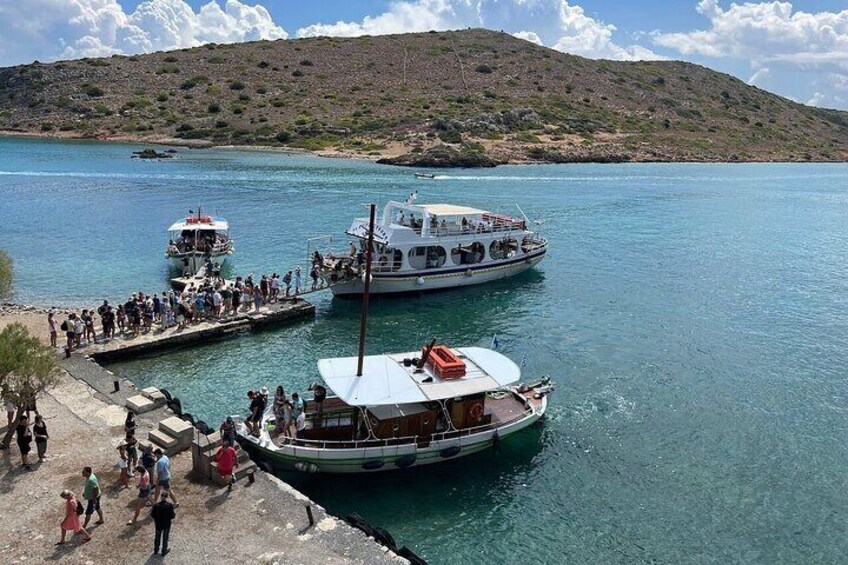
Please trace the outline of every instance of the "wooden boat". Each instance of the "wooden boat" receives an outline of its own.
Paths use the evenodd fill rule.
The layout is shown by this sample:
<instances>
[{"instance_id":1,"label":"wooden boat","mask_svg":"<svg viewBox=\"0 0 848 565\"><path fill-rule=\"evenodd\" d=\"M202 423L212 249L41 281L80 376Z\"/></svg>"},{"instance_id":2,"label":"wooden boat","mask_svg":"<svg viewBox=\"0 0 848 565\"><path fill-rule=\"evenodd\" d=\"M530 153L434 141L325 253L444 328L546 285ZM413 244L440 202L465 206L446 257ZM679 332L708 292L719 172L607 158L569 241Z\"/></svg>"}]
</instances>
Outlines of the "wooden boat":
<instances>
[{"instance_id":1,"label":"wooden boat","mask_svg":"<svg viewBox=\"0 0 848 565\"><path fill-rule=\"evenodd\" d=\"M359 353L357 357L321 359L318 363L319 373L327 389L333 393L319 406L312 400L306 410L306 428L292 438L292 429L279 430L270 411L264 414L258 435L253 435L244 423L237 422L239 441L252 458L267 470L312 473L359 473L401 469L436 463L472 454L492 447L502 439L519 432L541 419L547 410L548 396L554 389L548 377L530 385L518 385L521 370L513 361L493 350L477 347L450 348L436 345L434 340L419 352L364 356L371 264L368 258L365 270ZM374 208L372 204L367 249L374 250Z\"/></svg>"}]
</instances>

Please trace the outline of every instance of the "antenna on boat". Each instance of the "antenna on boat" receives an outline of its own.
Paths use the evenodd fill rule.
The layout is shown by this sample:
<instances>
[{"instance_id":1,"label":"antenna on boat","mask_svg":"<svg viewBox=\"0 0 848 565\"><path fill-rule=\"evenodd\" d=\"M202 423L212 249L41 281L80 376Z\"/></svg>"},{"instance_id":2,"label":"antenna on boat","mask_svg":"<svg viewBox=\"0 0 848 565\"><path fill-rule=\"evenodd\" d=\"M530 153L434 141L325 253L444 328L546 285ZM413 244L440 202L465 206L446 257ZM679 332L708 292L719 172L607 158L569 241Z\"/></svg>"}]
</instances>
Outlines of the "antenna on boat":
<instances>
[{"instance_id":1,"label":"antenna on boat","mask_svg":"<svg viewBox=\"0 0 848 565\"><path fill-rule=\"evenodd\" d=\"M370 217L365 257L365 275L362 302L359 343L359 348L357 370L356 376L361 378L363 371L363 367L365 348L365 336L367 320L370 286L374 231L376 206L373 202L370 206Z\"/></svg>"}]
</instances>

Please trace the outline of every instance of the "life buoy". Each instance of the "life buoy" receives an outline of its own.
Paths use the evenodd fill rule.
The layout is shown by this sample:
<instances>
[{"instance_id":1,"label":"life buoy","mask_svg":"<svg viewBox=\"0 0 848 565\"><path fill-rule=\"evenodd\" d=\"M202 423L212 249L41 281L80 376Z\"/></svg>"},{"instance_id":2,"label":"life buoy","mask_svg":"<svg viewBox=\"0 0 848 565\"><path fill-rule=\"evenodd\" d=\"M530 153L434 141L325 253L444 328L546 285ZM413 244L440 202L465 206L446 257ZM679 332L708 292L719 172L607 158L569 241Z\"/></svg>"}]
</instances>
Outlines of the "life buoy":
<instances>
[{"instance_id":1,"label":"life buoy","mask_svg":"<svg viewBox=\"0 0 848 565\"><path fill-rule=\"evenodd\" d=\"M385 267L387 265L388 261L386 257L385 256L381 256L379 260L379 264L381 267Z\"/></svg>"},{"instance_id":2,"label":"life buoy","mask_svg":"<svg viewBox=\"0 0 848 565\"><path fill-rule=\"evenodd\" d=\"M475 403L469 411L470 416L475 420L479 422L482 418L484 413L484 408L483 403Z\"/></svg>"}]
</instances>

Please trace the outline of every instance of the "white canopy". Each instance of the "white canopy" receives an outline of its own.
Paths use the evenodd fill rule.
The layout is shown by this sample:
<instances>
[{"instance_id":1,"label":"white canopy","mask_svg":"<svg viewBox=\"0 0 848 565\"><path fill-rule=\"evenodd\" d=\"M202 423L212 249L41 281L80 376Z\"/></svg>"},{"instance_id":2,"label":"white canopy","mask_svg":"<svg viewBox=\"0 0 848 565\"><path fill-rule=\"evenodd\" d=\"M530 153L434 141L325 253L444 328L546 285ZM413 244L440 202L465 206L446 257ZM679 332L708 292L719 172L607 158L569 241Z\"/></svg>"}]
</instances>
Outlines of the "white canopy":
<instances>
[{"instance_id":1,"label":"white canopy","mask_svg":"<svg viewBox=\"0 0 848 565\"><path fill-rule=\"evenodd\" d=\"M439 400L494 390L517 382L520 377L520 369L512 360L490 349L474 347L452 349L466 365L466 376L454 379L442 379L426 369L420 373L414 373L414 367L405 367L402 362L404 358L420 357L420 352L368 356L364 358L362 377L356 377L357 357L322 359L317 363L323 381L346 403L356 406L369 406L403 404Z\"/></svg>"},{"instance_id":2,"label":"white canopy","mask_svg":"<svg viewBox=\"0 0 848 565\"><path fill-rule=\"evenodd\" d=\"M463 206L448 204L422 204L413 207L424 209L432 215L439 216L468 216L481 215L487 213L486 211L474 208Z\"/></svg>"},{"instance_id":3,"label":"white canopy","mask_svg":"<svg viewBox=\"0 0 848 565\"><path fill-rule=\"evenodd\" d=\"M169 227L167 231L200 230L214 230L227 231L229 228L228 221L221 217L208 217L210 221L200 221L195 217L190 217L176 222Z\"/></svg>"}]
</instances>

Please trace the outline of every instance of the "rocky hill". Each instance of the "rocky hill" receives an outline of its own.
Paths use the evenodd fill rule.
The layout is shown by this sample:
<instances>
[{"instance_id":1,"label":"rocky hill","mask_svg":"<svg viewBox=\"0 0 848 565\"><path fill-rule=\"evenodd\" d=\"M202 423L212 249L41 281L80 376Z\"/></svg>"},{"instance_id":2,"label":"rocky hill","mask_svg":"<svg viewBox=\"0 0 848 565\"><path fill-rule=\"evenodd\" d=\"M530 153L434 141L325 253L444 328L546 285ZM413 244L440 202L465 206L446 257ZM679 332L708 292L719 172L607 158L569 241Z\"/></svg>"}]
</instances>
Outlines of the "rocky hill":
<instances>
[{"instance_id":1,"label":"rocky hill","mask_svg":"<svg viewBox=\"0 0 848 565\"><path fill-rule=\"evenodd\" d=\"M477 29L362 38L322 38L205 46L173 52L27 65L0 69L0 130L38 135L233 145L266 145L385 159L399 164L485 166L503 162L660 161L827 161L848 159L848 113L808 107L752 87L728 75L684 62L623 62L590 60L544 48L503 33Z\"/></svg>"}]
</instances>

